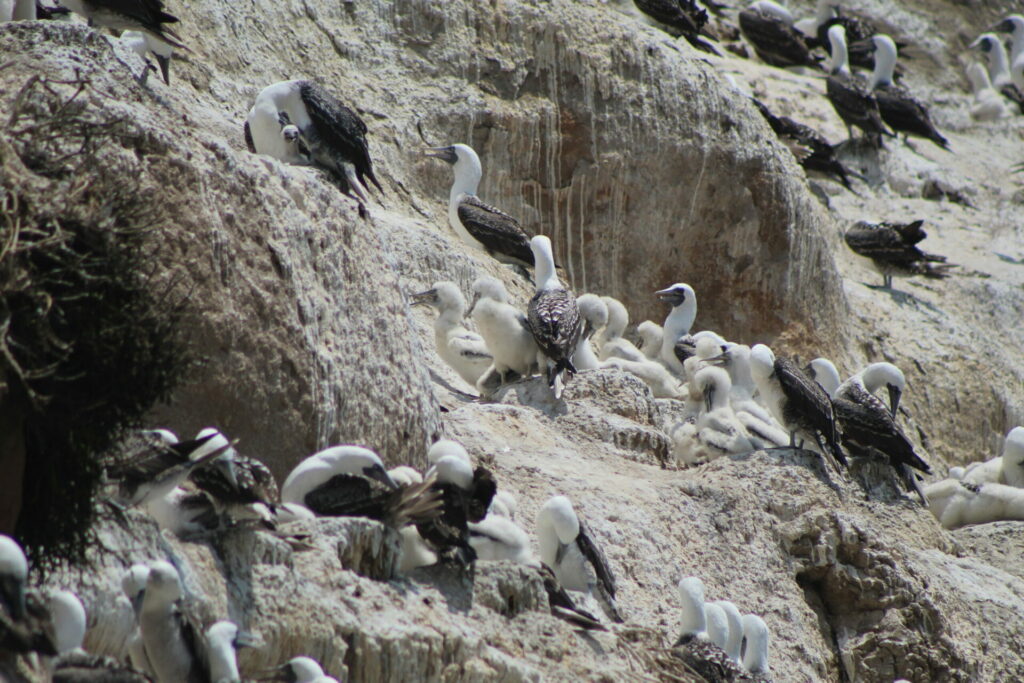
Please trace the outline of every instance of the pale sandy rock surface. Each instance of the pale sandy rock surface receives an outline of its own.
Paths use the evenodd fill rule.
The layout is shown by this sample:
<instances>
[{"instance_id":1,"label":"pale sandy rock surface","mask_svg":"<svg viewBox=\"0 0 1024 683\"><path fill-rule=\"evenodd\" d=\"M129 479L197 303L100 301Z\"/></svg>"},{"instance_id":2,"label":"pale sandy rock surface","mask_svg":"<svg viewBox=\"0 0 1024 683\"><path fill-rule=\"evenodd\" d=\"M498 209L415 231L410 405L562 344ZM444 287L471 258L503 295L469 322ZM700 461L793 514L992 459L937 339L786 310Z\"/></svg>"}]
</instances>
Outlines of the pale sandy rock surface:
<instances>
[{"instance_id":1,"label":"pale sandy rock surface","mask_svg":"<svg viewBox=\"0 0 1024 683\"><path fill-rule=\"evenodd\" d=\"M191 294L187 311L192 349L204 361L151 420L188 434L214 423L283 476L303 455L336 442L359 442L376 449L389 464L421 464L426 444L441 434L458 439L520 500L518 520L530 533L539 507L553 493L569 494L594 531L619 579L619 603L628 623L674 637L679 617L674 585L682 575L698 574L712 597L761 614L772 630L771 669L777 681L999 681L1023 679L1024 596L1022 522L944 532L929 513L886 481L873 481L875 499L807 454L771 451L682 471L665 467L668 442L659 406L640 383L616 371L584 372L566 387L566 402L551 402L536 379L506 390L498 404L468 400L457 391L471 391L433 352L432 312L406 307L407 295L448 278L467 288L479 274L498 275L521 305L531 292L523 277L460 243L445 221L450 169L420 154L426 144L471 143L484 160L481 196L552 238L566 278L576 289L622 298L635 322L667 313L651 292L676 281L689 282L700 297L697 324L743 342L767 341L804 359L829 355L845 375L869 360L893 360L908 376L905 423L940 474L950 465L992 456L1008 428L1024 420L1024 266L1022 184L1007 168L1022 159L1020 117L984 126L970 122L959 46L997 16L955 5L915 2L893 13L880 2L868 7L904 25L922 53L907 67L909 86L934 103L934 119L951 140L953 155L915 139L915 152L893 141L879 160L856 160L872 184L856 181L857 196L823 180L831 211L810 193L803 173L749 104L717 74L730 73L774 108L840 141L844 128L822 96L824 81L736 58L702 56L641 21L629 3L569 2L259 2L172 4L191 49L172 64L172 86L134 84L138 58L80 25L0 25L0 101L8 104L32 73L67 80L75 67L93 83L83 95L101 116L127 115L134 131L100 169L146 188L167 218L152 243L170 281ZM179 561L202 618L232 617L262 636L267 646L242 656L246 673L302 653L318 657L338 679L374 681L465 680L624 680L657 678L626 631L584 637L550 615L531 569L480 563L472 580L427 572L389 581L394 539L366 525L314 522L311 551L264 534L187 543L162 538L134 514L130 533L107 530L102 537L115 552L95 577L63 577L80 588L95 625L89 643L117 643L128 623L118 575L132 562L168 556ZM362 114L385 195L366 221L321 173L248 154L240 126L256 92L274 80L316 77ZM927 219L925 248L962 265L949 281L896 281L903 297L870 289L882 278L843 245L841 230L857 219ZM920 197L929 179L963 193L972 206Z\"/></svg>"}]
</instances>

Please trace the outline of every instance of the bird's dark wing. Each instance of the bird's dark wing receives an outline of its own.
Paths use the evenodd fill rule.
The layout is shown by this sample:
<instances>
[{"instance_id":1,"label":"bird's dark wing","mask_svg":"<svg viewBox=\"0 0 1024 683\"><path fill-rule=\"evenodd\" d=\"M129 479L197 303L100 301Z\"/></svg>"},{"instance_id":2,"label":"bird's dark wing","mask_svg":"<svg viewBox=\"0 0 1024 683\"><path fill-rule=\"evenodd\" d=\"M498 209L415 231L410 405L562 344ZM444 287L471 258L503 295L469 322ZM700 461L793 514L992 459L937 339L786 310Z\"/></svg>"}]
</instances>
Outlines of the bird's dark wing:
<instances>
[{"instance_id":1,"label":"bird's dark wing","mask_svg":"<svg viewBox=\"0 0 1024 683\"><path fill-rule=\"evenodd\" d=\"M549 601L550 610L553 615L585 629L606 630L595 616L582 608L577 607L567 591L561 585L551 568L542 563L540 569Z\"/></svg>"},{"instance_id":2,"label":"bird's dark wing","mask_svg":"<svg viewBox=\"0 0 1024 683\"><path fill-rule=\"evenodd\" d=\"M501 211L480 201L476 196L465 195L458 205L457 213L460 221L473 238L480 242L489 252L500 254L511 258L530 267L534 266L534 258L530 245L530 236L515 219Z\"/></svg>"},{"instance_id":3,"label":"bird's dark wing","mask_svg":"<svg viewBox=\"0 0 1024 683\"><path fill-rule=\"evenodd\" d=\"M835 111L847 125L858 127L870 136L885 135L893 135L884 125L875 99L860 80L853 76L835 74L828 77L826 83L826 94Z\"/></svg>"},{"instance_id":4,"label":"bird's dark wing","mask_svg":"<svg viewBox=\"0 0 1024 683\"><path fill-rule=\"evenodd\" d=\"M911 443L897 423L893 419L881 400L854 384L849 386L843 394L833 399L833 410L841 430L844 444L849 442L864 449L870 448L885 455L892 466L898 469L902 463L926 473L931 473L930 467L915 451Z\"/></svg>"},{"instance_id":5,"label":"bird's dark wing","mask_svg":"<svg viewBox=\"0 0 1024 683\"><path fill-rule=\"evenodd\" d=\"M580 530L576 542L584 556L593 567L598 580L609 595L615 597L615 580L607 561L599 546L594 542L584 521L579 519Z\"/></svg>"},{"instance_id":6,"label":"bird's dark wing","mask_svg":"<svg viewBox=\"0 0 1024 683\"><path fill-rule=\"evenodd\" d=\"M912 245L921 242L928 234L922 229L923 219L919 219L907 224L883 223L886 226L897 231L904 243Z\"/></svg>"},{"instance_id":7,"label":"bird's dark wing","mask_svg":"<svg viewBox=\"0 0 1024 683\"><path fill-rule=\"evenodd\" d=\"M270 470L258 460L240 455L234 455L234 469L237 485L233 484L219 467L207 467L193 471L191 478L198 488L208 493L219 501L244 505L252 503L264 503L272 506L279 502L278 487Z\"/></svg>"},{"instance_id":8,"label":"bird's dark wing","mask_svg":"<svg viewBox=\"0 0 1024 683\"><path fill-rule=\"evenodd\" d=\"M358 516L382 521L386 519L396 494L400 494L400 489L389 489L380 483L358 475L338 474L306 494L303 503L318 516Z\"/></svg>"},{"instance_id":9,"label":"bird's dark wing","mask_svg":"<svg viewBox=\"0 0 1024 683\"><path fill-rule=\"evenodd\" d=\"M830 398L821 385L806 375L794 362L787 358L780 357L775 360L774 370L786 399L785 416L786 422L802 425L806 430L820 432L835 459L845 466L847 460L839 447L837 430Z\"/></svg>"},{"instance_id":10,"label":"bird's dark wing","mask_svg":"<svg viewBox=\"0 0 1024 683\"><path fill-rule=\"evenodd\" d=\"M761 59L770 65L781 67L792 66L816 66L819 60L812 55L801 33L792 26L777 18L753 9L744 9L739 14L739 26L743 34L751 44Z\"/></svg>"},{"instance_id":11,"label":"bird's dark wing","mask_svg":"<svg viewBox=\"0 0 1024 683\"><path fill-rule=\"evenodd\" d=\"M52 683L148 683L152 680L146 675L120 663L109 657L104 657L81 652L73 652L63 655L55 662Z\"/></svg>"},{"instance_id":12,"label":"bird's dark wing","mask_svg":"<svg viewBox=\"0 0 1024 683\"><path fill-rule=\"evenodd\" d=\"M136 23L141 27L159 36L175 47L185 47L176 40L177 36L162 24L179 22L178 18L165 12L161 0L103 0L102 5L104 10L126 17Z\"/></svg>"},{"instance_id":13,"label":"bird's dark wing","mask_svg":"<svg viewBox=\"0 0 1024 683\"><path fill-rule=\"evenodd\" d=\"M320 140L330 148L337 151L345 160L354 165L358 179L365 185L364 176L369 178L379 191L383 191L380 184L374 175L366 138L367 127L359 116L322 87L312 81L303 81L299 87L300 96L313 123Z\"/></svg>"},{"instance_id":14,"label":"bird's dark wing","mask_svg":"<svg viewBox=\"0 0 1024 683\"><path fill-rule=\"evenodd\" d=\"M557 363L570 361L582 334L583 328L576 300L572 293L564 289L538 291L528 304L528 319L531 331L538 346L546 356Z\"/></svg>"},{"instance_id":15,"label":"bird's dark wing","mask_svg":"<svg viewBox=\"0 0 1024 683\"><path fill-rule=\"evenodd\" d=\"M898 227L886 223L872 224L860 222L849 229L844 236L847 245L856 253L880 262L904 268L913 268L917 262L926 261L945 262L944 257L924 253L912 243L907 244Z\"/></svg>"},{"instance_id":16,"label":"bird's dark wing","mask_svg":"<svg viewBox=\"0 0 1024 683\"><path fill-rule=\"evenodd\" d=\"M474 469L472 488L467 499L467 518L469 522L477 523L485 518L493 497L497 490L496 480L491 472L482 466L478 466Z\"/></svg>"},{"instance_id":17,"label":"bird's dark wing","mask_svg":"<svg viewBox=\"0 0 1024 683\"><path fill-rule=\"evenodd\" d=\"M422 538L429 544L444 558L457 560L467 564L476 559L476 553L469 543L469 532L467 515L468 503L468 494L453 483L435 483L432 488L440 494L442 504L441 513L432 519L416 523L416 527Z\"/></svg>"},{"instance_id":18,"label":"bird's dark wing","mask_svg":"<svg viewBox=\"0 0 1024 683\"><path fill-rule=\"evenodd\" d=\"M930 140L944 149L948 149L948 141L941 135L932 122L927 110L923 104L908 93L904 88L889 85L877 88L874 93L882 119L893 130L919 136Z\"/></svg>"},{"instance_id":19,"label":"bird's dark wing","mask_svg":"<svg viewBox=\"0 0 1024 683\"><path fill-rule=\"evenodd\" d=\"M243 126L244 140L246 144L248 151L254 154L257 153L251 133L251 129L248 121L245 121Z\"/></svg>"},{"instance_id":20,"label":"bird's dark wing","mask_svg":"<svg viewBox=\"0 0 1024 683\"><path fill-rule=\"evenodd\" d=\"M9 652L21 654L35 652L41 655L52 656L57 655L56 640L52 619L46 598L37 591L27 591L25 597L25 613L22 618L16 620L6 609L0 609L0 653Z\"/></svg>"}]
</instances>

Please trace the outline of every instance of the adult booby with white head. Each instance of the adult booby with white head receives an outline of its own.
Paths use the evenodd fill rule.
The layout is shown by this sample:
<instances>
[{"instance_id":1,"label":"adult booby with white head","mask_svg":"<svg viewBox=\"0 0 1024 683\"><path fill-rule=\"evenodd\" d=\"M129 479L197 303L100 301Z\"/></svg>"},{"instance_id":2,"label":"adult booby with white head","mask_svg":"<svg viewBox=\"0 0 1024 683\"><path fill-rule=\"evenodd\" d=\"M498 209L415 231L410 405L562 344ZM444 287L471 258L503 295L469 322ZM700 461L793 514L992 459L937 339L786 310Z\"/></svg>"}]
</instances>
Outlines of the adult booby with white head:
<instances>
[{"instance_id":1,"label":"adult booby with white head","mask_svg":"<svg viewBox=\"0 0 1024 683\"><path fill-rule=\"evenodd\" d=\"M370 518L398 527L407 523L429 519L438 514L440 506L437 496L429 493L430 477L423 483L401 488L390 479L378 455L367 448L351 445L341 445L326 449L306 458L291 471L281 488L282 503L299 503L319 516L353 516Z\"/></svg>"},{"instance_id":2,"label":"adult booby with white head","mask_svg":"<svg viewBox=\"0 0 1024 683\"><path fill-rule=\"evenodd\" d=\"M434 324L435 343L438 354L468 385L474 386L492 364L494 360L482 336L467 329L463 323L466 310L466 302L458 286L449 281L436 282L431 289L412 295L413 305L429 305L439 312Z\"/></svg>"},{"instance_id":3,"label":"adult booby with white head","mask_svg":"<svg viewBox=\"0 0 1024 683\"><path fill-rule=\"evenodd\" d=\"M602 298L592 294L585 294L577 297L577 304L584 327L575 352L572 357L572 361L577 370L589 370L601 368L601 363L595 351L591 340L597 331L607 325L608 317L608 309Z\"/></svg>"},{"instance_id":4,"label":"adult booby with white head","mask_svg":"<svg viewBox=\"0 0 1024 683\"><path fill-rule=\"evenodd\" d=\"M535 257L536 292L529 302L527 316L531 331L539 349L538 364L545 369L548 383L557 399L561 397L563 371L573 375L577 371L571 360L584 329L574 294L562 285L556 274L551 242L547 236L539 235L531 240L530 245Z\"/></svg>"},{"instance_id":5,"label":"adult booby with white head","mask_svg":"<svg viewBox=\"0 0 1024 683\"><path fill-rule=\"evenodd\" d=\"M1014 84L1011 69L1012 64L1009 59L1005 46L999 36L993 33L984 33L968 46L979 49L987 56L989 78L993 87L999 91L1003 96L1017 104L1022 113L1024 113L1024 92Z\"/></svg>"},{"instance_id":6,"label":"adult booby with white head","mask_svg":"<svg viewBox=\"0 0 1024 683\"><path fill-rule=\"evenodd\" d=\"M851 74L849 69L845 28L839 25L833 25L828 30L828 36L832 49L832 59L828 69L829 75L826 82L826 94L834 109L846 126L850 138L853 139L853 126L860 128L866 135L873 146L881 146L881 135L893 135L883 123L877 101L861 79Z\"/></svg>"},{"instance_id":7,"label":"adult booby with white head","mask_svg":"<svg viewBox=\"0 0 1024 683\"><path fill-rule=\"evenodd\" d=\"M87 19L91 25L100 26L118 30L139 31L146 35L146 43L157 57L165 81L169 83L169 60L173 48L187 49L181 42L181 38L166 25L179 22L178 18L165 12L163 2L159 0L59 0L61 5ZM148 65L141 79L148 70Z\"/></svg>"},{"instance_id":8,"label":"adult booby with white head","mask_svg":"<svg viewBox=\"0 0 1024 683\"><path fill-rule=\"evenodd\" d=\"M367 126L357 114L319 84L308 80L290 80L275 83L263 89L258 95L246 121L252 141L257 153L270 155L293 164L294 149L282 135L283 125L295 125L314 164L324 168L341 183L342 189L346 194L354 193L361 202L367 202L367 178L383 193L382 187L374 174L366 138ZM283 120L280 115L282 111L287 116Z\"/></svg>"},{"instance_id":9,"label":"adult booby with white head","mask_svg":"<svg viewBox=\"0 0 1024 683\"><path fill-rule=\"evenodd\" d=\"M694 290L687 283L677 283L655 293L661 301L668 303L673 307L664 322L661 348L659 358L672 372L681 377L686 377L683 362L694 354L695 341L689 333L697 314L697 303Z\"/></svg>"},{"instance_id":10,"label":"adult booby with white head","mask_svg":"<svg viewBox=\"0 0 1024 683\"><path fill-rule=\"evenodd\" d=\"M174 434L166 430L155 430L141 433L142 445L131 455L106 471L108 478L119 483L116 498L117 504L127 507L142 505L167 495L183 482L194 470L210 463L231 448L226 440L213 447L206 447L215 437L213 433L203 434L192 440L179 442Z\"/></svg>"},{"instance_id":11,"label":"adult booby with white head","mask_svg":"<svg viewBox=\"0 0 1024 683\"><path fill-rule=\"evenodd\" d=\"M534 256L530 248L530 237L515 219L501 211L481 201L476 195L478 186L482 176L482 169L479 157L472 148L464 144L455 144L450 146L428 149L425 154L452 164L455 178L450 190L448 218L451 227L467 244L484 251L501 262L530 267L534 266Z\"/></svg>"},{"instance_id":12,"label":"adult booby with white head","mask_svg":"<svg viewBox=\"0 0 1024 683\"><path fill-rule=\"evenodd\" d=\"M198 626L189 614L184 611L184 593L178 570L171 564L164 561L151 563L139 619L140 628L145 648L158 680L197 683L207 680L208 669L206 652Z\"/></svg>"},{"instance_id":13,"label":"adult booby with white head","mask_svg":"<svg viewBox=\"0 0 1024 683\"><path fill-rule=\"evenodd\" d=\"M483 276L474 281L471 289L472 295L469 315L476 324L487 348L493 357L493 371L497 374L501 384L531 375L536 369L539 350L526 317L520 310L508 303L508 293L500 280L491 276ZM483 393L485 378L481 377L477 386Z\"/></svg>"},{"instance_id":14,"label":"adult booby with white head","mask_svg":"<svg viewBox=\"0 0 1024 683\"><path fill-rule=\"evenodd\" d=\"M1002 455L982 463L976 463L969 466L961 478L965 481L974 484L991 483L997 483L1017 487L1024 488L1024 427L1019 426L1010 430L1005 439Z\"/></svg>"},{"instance_id":15,"label":"adult booby with white head","mask_svg":"<svg viewBox=\"0 0 1024 683\"><path fill-rule=\"evenodd\" d=\"M833 409L842 437L842 443L852 455L863 457L881 456L895 469L908 491L913 490L919 494L924 505L928 503L910 467L930 475L931 470L927 463L916 453L911 443L895 420L900 398L906 383L903 373L894 365L882 362L869 365L840 385L833 400ZM874 392L885 386L890 396L891 410L887 409L882 401L875 396Z\"/></svg>"},{"instance_id":16,"label":"adult booby with white head","mask_svg":"<svg viewBox=\"0 0 1024 683\"><path fill-rule=\"evenodd\" d=\"M710 683L723 683L727 681L742 680L743 672L721 647L712 642L707 631L703 583L696 577L686 577L679 582L678 589L682 604L682 626L680 635L672 649L672 655L683 660L688 666Z\"/></svg>"},{"instance_id":17,"label":"adult booby with white head","mask_svg":"<svg viewBox=\"0 0 1024 683\"><path fill-rule=\"evenodd\" d=\"M820 59L812 54L805 37L794 25L793 18L786 9L771 0L756 0L749 7L740 11L738 16L739 28L758 56L767 64L778 67L788 67L801 66L816 67Z\"/></svg>"},{"instance_id":18,"label":"adult booby with white head","mask_svg":"<svg viewBox=\"0 0 1024 683\"><path fill-rule=\"evenodd\" d=\"M907 277L917 275L938 279L947 277L949 269L957 267L953 264L947 264L944 256L924 252L915 246L928 235L922 228L923 219L904 224L888 222L874 223L859 221L844 233L844 239L852 251L871 260L874 266L883 276L883 287L892 290L892 276Z\"/></svg>"},{"instance_id":19,"label":"adult booby with white head","mask_svg":"<svg viewBox=\"0 0 1024 683\"><path fill-rule=\"evenodd\" d=\"M802 434L816 442L822 453L830 454L839 463L846 466L846 460L839 446L838 435L831 400L819 384L805 375L796 364L786 358L776 358L771 349L761 343L751 349L751 372L762 398L775 418L790 434L790 447L797 446L797 433Z\"/></svg>"},{"instance_id":20,"label":"adult booby with white head","mask_svg":"<svg viewBox=\"0 0 1024 683\"><path fill-rule=\"evenodd\" d=\"M585 524L575 511L571 502L567 497L559 495L548 499L538 514L536 528L541 562L551 568L561 585L567 589L592 594L596 597L609 618L618 623L623 621L614 602L616 589L614 576L602 551L591 537Z\"/></svg>"},{"instance_id":21,"label":"adult booby with white head","mask_svg":"<svg viewBox=\"0 0 1024 683\"><path fill-rule=\"evenodd\" d=\"M599 360L604 361L614 357L633 362L642 362L648 359L636 346L622 336L625 332L629 319L628 313L625 307L619 300L609 296L602 296L601 299L605 304L608 314L607 322L596 339L599 350Z\"/></svg>"},{"instance_id":22,"label":"adult booby with white head","mask_svg":"<svg viewBox=\"0 0 1024 683\"><path fill-rule=\"evenodd\" d=\"M1009 33L1011 36L1011 47L1009 55L1009 63L1014 65L1023 53L1024 55L1024 17L1020 14L1011 14L994 27L994 31L1004 33Z\"/></svg>"},{"instance_id":23,"label":"adult booby with white head","mask_svg":"<svg viewBox=\"0 0 1024 683\"><path fill-rule=\"evenodd\" d=\"M723 648L732 661L737 664L741 664L741 656L743 640L744 635L742 617L737 607L732 602L725 600L721 600L714 603L720 607L725 614L729 627L729 637L727 643Z\"/></svg>"},{"instance_id":24,"label":"adult booby with white head","mask_svg":"<svg viewBox=\"0 0 1024 683\"><path fill-rule=\"evenodd\" d=\"M208 494L229 525L244 520L261 520L269 522L277 505L280 501L278 487L271 471L262 462L237 452L224 435L214 427L202 429L196 438L213 437L201 447L200 453L217 450L228 446L208 467L192 471L190 478L199 490Z\"/></svg>"},{"instance_id":25,"label":"adult booby with white head","mask_svg":"<svg viewBox=\"0 0 1024 683\"><path fill-rule=\"evenodd\" d=\"M884 34L877 34L871 38L869 50L875 54L875 66L869 81L869 88L875 97L883 121L894 131L926 138L944 149L949 150L948 141L941 135L931 120L927 108L904 87L897 85L892 81L897 58L897 47L892 38Z\"/></svg>"},{"instance_id":26,"label":"adult booby with white head","mask_svg":"<svg viewBox=\"0 0 1024 683\"><path fill-rule=\"evenodd\" d=\"M805 374L819 384L826 392L830 398L835 396L837 390L842 382L838 371L834 364L828 359L821 357L813 359L803 370Z\"/></svg>"}]
</instances>

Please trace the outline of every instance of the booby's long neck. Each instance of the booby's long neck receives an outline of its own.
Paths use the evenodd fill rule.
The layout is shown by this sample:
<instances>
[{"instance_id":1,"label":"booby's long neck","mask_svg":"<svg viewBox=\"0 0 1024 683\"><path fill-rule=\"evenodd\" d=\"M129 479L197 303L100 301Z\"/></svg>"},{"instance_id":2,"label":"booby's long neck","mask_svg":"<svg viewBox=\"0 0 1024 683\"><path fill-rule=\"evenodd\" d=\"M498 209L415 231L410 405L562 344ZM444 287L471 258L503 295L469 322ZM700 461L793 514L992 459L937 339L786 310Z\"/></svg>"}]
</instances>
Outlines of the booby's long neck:
<instances>
[{"instance_id":1,"label":"booby's long neck","mask_svg":"<svg viewBox=\"0 0 1024 683\"><path fill-rule=\"evenodd\" d=\"M706 635L706 620L704 606L703 591L693 586L680 587L680 592L682 603L682 635Z\"/></svg>"},{"instance_id":2,"label":"booby's long neck","mask_svg":"<svg viewBox=\"0 0 1024 683\"><path fill-rule=\"evenodd\" d=\"M209 651L209 660L211 680L217 683L224 682L230 683L241 680L238 669L235 650L231 643L222 641L210 646Z\"/></svg>"},{"instance_id":3,"label":"booby's long neck","mask_svg":"<svg viewBox=\"0 0 1024 683\"><path fill-rule=\"evenodd\" d=\"M1010 56L1010 65L1015 64L1018 59L1024 52L1024 19L1017 17L1013 22L1013 26Z\"/></svg>"},{"instance_id":4,"label":"booby's long neck","mask_svg":"<svg viewBox=\"0 0 1024 683\"><path fill-rule=\"evenodd\" d=\"M621 337L625 330L628 320L625 308L614 304L607 305L608 313L608 320L599 338L602 343L610 341Z\"/></svg>"},{"instance_id":5,"label":"booby's long neck","mask_svg":"<svg viewBox=\"0 0 1024 683\"><path fill-rule=\"evenodd\" d=\"M1004 46L1001 41L995 40L992 42L993 46L988 53L989 73L990 81L997 86L1004 84L1010 80L1008 57Z\"/></svg>"},{"instance_id":6,"label":"booby's long neck","mask_svg":"<svg viewBox=\"0 0 1024 683\"><path fill-rule=\"evenodd\" d=\"M545 291L555 289L560 289L561 285L556 274L553 256L549 250L544 249L535 252L535 278L537 291Z\"/></svg>"},{"instance_id":7,"label":"booby's long neck","mask_svg":"<svg viewBox=\"0 0 1024 683\"><path fill-rule=\"evenodd\" d=\"M734 356L731 364L734 393L741 394L745 397L751 397L756 387L751 373L749 352L744 353L739 353Z\"/></svg>"},{"instance_id":8,"label":"booby's long neck","mask_svg":"<svg viewBox=\"0 0 1024 683\"><path fill-rule=\"evenodd\" d=\"M454 204L457 198L462 194L476 195L477 189L482 176L482 167L478 156L470 150L463 150L463 154L454 166L454 180L450 193L450 204Z\"/></svg>"},{"instance_id":9,"label":"booby's long neck","mask_svg":"<svg viewBox=\"0 0 1024 683\"><path fill-rule=\"evenodd\" d=\"M885 36L883 41L881 36L875 36L875 43L876 47L875 54L875 64L871 78L870 89L872 90L880 86L892 85L897 55L897 49L893 41Z\"/></svg>"},{"instance_id":10,"label":"booby's long neck","mask_svg":"<svg viewBox=\"0 0 1024 683\"><path fill-rule=\"evenodd\" d=\"M674 353L672 350L679 339L690 331L696 316L697 311L695 297L688 296L681 304L673 307L665 321L663 327L662 349L663 353Z\"/></svg>"},{"instance_id":11,"label":"booby's long neck","mask_svg":"<svg viewBox=\"0 0 1024 683\"><path fill-rule=\"evenodd\" d=\"M829 29L828 36L831 47L831 60L829 68L829 73L836 75L849 75L847 47L845 37L845 31L841 30L835 30Z\"/></svg>"}]
</instances>

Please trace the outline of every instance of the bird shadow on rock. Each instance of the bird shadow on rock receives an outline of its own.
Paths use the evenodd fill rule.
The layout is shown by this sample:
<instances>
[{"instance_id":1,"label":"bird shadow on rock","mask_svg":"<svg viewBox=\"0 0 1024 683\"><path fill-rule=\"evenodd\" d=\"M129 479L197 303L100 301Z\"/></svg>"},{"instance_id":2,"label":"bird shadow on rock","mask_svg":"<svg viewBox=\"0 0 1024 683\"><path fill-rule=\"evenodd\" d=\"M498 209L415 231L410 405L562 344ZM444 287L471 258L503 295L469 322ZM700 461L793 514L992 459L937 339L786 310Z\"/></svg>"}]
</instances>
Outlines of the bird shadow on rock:
<instances>
[{"instance_id":1,"label":"bird shadow on rock","mask_svg":"<svg viewBox=\"0 0 1024 683\"><path fill-rule=\"evenodd\" d=\"M545 378L541 376L528 377L503 386L498 389L492 398L494 402L511 404L534 408L538 410L548 417L553 418L567 415L569 411L568 404L564 399L555 397Z\"/></svg>"},{"instance_id":2,"label":"bird shadow on rock","mask_svg":"<svg viewBox=\"0 0 1024 683\"><path fill-rule=\"evenodd\" d=\"M942 312L936 306L910 293L880 285L874 285L866 283L861 283L871 290L882 292L887 294L899 305L911 304L921 306L937 314Z\"/></svg>"},{"instance_id":3,"label":"bird shadow on rock","mask_svg":"<svg viewBox=\"0 0 1024 683\"><path fill-rule=\"evenodd\" d=\"M471 565L464 568L443 561L432 565L416 568L408 573L407 577L412 583L429 586L441 593L444 598L448 611L452 613L465 614L471 609L473 600L473 589L475 577L475 568Z\"/></svg>"},{"instance_id":4,"label":"bird shadow on rock","mask_svg":"<svg viewBox=\"0 0 1024 683\"><path fill-rule=\"evenodd\" d=\"M728 456L733 462L741 462L749 460L759 454L764 454L770 462L780 465L804 467L814 473L815 477L831 489L838 495L842 496L842 487L834 481L824 456L819 453L806 449L790 446L784 446L752 451L748 453Z\"/></svg>"}]
</instances>

